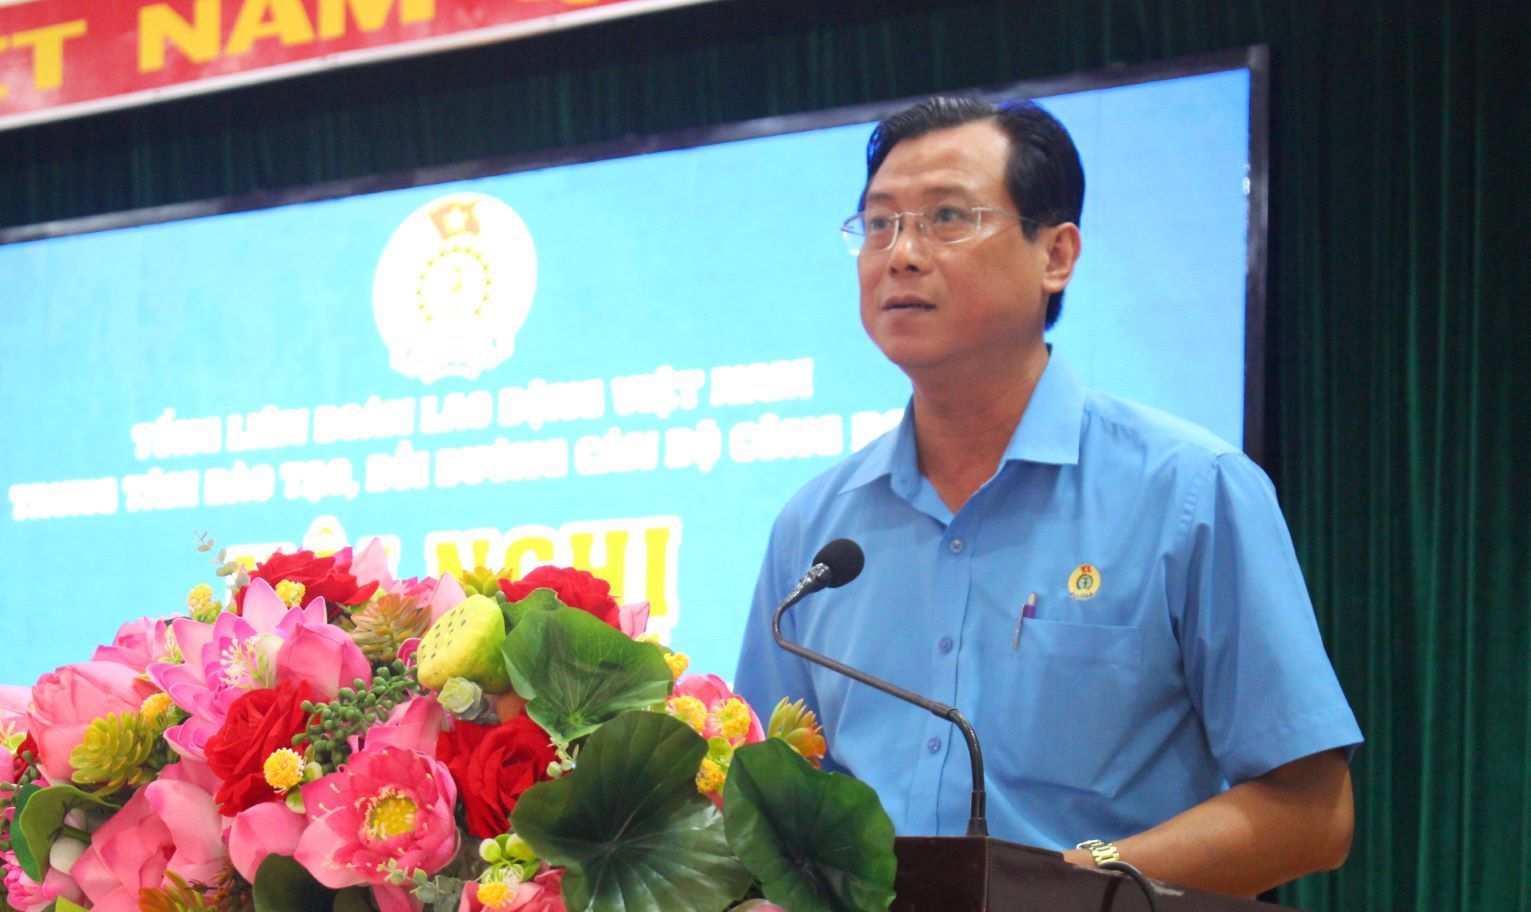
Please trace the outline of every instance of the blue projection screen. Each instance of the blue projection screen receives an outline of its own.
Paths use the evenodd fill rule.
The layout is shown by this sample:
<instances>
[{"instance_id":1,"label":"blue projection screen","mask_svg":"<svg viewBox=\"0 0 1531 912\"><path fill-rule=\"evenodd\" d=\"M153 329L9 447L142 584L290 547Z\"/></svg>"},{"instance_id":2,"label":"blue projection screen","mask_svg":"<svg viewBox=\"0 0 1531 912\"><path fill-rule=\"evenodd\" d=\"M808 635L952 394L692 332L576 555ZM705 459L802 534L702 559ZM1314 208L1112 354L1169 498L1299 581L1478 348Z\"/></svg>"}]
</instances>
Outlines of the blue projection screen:
<instances>
[{"instance_id":1,"label":"blue projection screen","mask_svg":"<svg viewBox=\"0 0 1531 912\"><path fill-rule=\"evenodd\" d=\"M774 512L799 485L896 423L908 396L907 380L883 359L859 328L854 263L835 234L856 205L870 124L862 123L340 198L0 246L0 424L10 433L0 463L9 509L0 521L0 682L26 684L54 665L83 660L126 619L180 612L194 584L215 581L207 556L194 550L200 530L245 559L300 544L323 552L380 536L404 578L462 568L571 563L605 576L624 600L650 599L656 628L701 669L730 677L760 558ZM1184 415L1239 444L1244 418L1250 71L1240 69L1049 97L1043 101L1073 132L1088 173L1083 258L1052 341L1089 384Z\"/></svg>"}]
</instances>

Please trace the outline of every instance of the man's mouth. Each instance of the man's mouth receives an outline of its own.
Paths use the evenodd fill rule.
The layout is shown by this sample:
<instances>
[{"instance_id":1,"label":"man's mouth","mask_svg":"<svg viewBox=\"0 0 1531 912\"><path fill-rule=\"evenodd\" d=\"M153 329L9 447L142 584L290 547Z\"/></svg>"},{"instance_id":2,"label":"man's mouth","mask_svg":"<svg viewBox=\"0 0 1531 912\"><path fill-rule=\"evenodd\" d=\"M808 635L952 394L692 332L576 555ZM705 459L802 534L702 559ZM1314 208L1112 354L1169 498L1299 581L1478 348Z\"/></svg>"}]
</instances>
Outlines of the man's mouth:
<instances>
[{"instance_id":1,"label":"man's mouth","mask_svg":"<svg viewBox=\"0 0 1531 912\"><path fill-rule=\"evenodd\" d=\"M885 302L882 309L886 311L930 311L935 309L934 305L923 300L908 298L889 299Z\"/></svg>"}]
</instances>

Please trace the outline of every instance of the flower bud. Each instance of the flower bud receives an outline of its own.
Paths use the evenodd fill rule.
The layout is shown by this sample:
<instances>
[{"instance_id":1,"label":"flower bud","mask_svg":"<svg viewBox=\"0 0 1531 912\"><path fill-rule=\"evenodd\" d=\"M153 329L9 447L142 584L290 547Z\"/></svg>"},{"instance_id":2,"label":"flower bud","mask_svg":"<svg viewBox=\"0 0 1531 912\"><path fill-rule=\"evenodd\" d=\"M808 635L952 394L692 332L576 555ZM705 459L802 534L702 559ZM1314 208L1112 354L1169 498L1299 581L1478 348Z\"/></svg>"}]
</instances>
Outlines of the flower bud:
<instances>
[{"instance_id":1,"label":"flower bud","mask_svg":"<svg viewBox=\"0 0 1531 912\"><path fill-rule=\"evenodd\" d=\"M70 837L61 837L54 842L49 853L49 866L67 875L88 846L84 843Z\"/></svg>"},{"instance_id":2,"label":"flower bud","mask_svg":"<svg viewBox=\"0 0 1531 912\"><path fill-rule=\"evenodd\" d=\"M438 699L442 706L454 715L462 716L471 715L483 696L482 688L472 681L461 677L453 677L448 679L438 695Z\"/></svg>"}]
</instances>

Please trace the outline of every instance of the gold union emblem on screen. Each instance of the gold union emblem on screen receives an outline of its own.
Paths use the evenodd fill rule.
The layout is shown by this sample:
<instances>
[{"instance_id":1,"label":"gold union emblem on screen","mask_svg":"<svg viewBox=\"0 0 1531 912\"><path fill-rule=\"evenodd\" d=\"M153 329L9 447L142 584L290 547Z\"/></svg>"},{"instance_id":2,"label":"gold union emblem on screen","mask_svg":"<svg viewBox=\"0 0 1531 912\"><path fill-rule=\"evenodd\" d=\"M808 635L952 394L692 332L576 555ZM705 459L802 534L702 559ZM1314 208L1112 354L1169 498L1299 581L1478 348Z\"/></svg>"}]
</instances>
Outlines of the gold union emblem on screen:
<instances>
[{"instance_id":1,"label":"gold union emblem on screen","mask_svg":"<svg viewBox=\"0 0 1531 912\"><path fill-rule=\"evenodd\" d=\"M515 336L527 317L535 291L537 272L535 246L523 219L505 202L479 193L460 193L439 197L416 210L394 231L379 260L373 283L373 313L394 370L429 384L448 375L472 379L507 360L513 353Z\"/></svg>"}]
</instances>

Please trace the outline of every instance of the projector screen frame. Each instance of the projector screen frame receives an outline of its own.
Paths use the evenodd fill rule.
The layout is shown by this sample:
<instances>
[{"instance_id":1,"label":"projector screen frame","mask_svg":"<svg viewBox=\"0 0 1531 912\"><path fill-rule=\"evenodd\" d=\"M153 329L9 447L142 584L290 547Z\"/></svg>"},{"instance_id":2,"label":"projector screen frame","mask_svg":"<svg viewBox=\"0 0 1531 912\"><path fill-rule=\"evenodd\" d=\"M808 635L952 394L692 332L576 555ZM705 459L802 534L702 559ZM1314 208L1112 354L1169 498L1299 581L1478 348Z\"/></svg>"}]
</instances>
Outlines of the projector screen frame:
<instances>
[{"instance_id":1,"label":"projector screen frame","mask_svg":"<svg viewBox=\"0 0 1531 912\"><path fill-rule=\"evenodd\" d=\"M878 120L925 97L916 96L626 138L612 141L441 165L300 186L134 209L0 229L0 245L4 245L280 207L500 175L657 153ZM1266 348L1268 262L1270 65L1268 45L1260 44L1136 65L1111 67L951 92L996 101L1019 97L1039 98L1242 69L1249 71L1249 128L1246 256L1243 449L1256 463L1264 464L1267 395Z\"/></svg>"}]
</instances>

